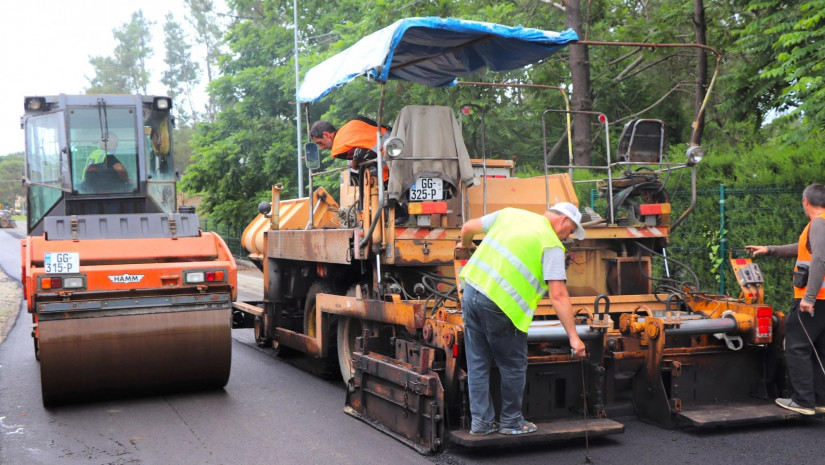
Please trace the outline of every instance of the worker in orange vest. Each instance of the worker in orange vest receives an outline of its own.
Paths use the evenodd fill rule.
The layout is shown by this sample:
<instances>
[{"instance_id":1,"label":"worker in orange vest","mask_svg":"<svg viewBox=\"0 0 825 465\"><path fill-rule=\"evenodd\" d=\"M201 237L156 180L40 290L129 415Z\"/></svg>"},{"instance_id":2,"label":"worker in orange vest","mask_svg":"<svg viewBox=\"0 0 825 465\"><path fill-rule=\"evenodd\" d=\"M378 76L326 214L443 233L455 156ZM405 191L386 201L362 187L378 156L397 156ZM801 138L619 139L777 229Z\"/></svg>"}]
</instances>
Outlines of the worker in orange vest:
<instances>
[{"instance_id":1,"label":"worker in orange vest","mask_svg":"<svg viewBox=\"0 0 825 465\"><path fill-rule=\"evenodd\" d=\"M825 368L822 363L825 358L825 187L821 184L812 184L804 189L802 196L803 210L810 221L801 234L798 242L793 244L765 246L749 245L745 248L755 256L762 254L782 258L796 258L793 279L794 299L785 321L785 358L791 385L791 398L776 398L776 403L781 407L806 415L825 412Z\"/></svg>"},{"instance_id":2,"label":"worker in orange vest","mask_svg":"<svg viewBox=\"0 0 825 465\"><path fill-rule=\"evenodd\" d=\"M375 121L362 117L357 117L337 129L329 122L322 120L314 122L310 129L310 137L321 149L330 149L333 158L350 160L350 168L355 171L361 163L366 160L375 159L377 155L375 150L376 142L377 125ZM385 164L384 169L384 180L388 180L388 170ZM382 135L388 133L388 127L382 126L381 131Z\"/></svg>"}]
</instances>

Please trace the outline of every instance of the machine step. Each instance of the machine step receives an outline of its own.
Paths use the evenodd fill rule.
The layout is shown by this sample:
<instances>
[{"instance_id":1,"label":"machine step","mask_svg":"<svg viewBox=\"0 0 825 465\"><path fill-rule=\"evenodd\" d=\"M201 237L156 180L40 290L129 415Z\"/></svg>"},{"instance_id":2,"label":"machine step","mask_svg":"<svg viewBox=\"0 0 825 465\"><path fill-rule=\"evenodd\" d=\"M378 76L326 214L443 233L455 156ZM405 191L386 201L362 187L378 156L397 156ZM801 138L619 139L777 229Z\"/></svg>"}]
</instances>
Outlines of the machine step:
<instances>
[{"instance_id":1,"label":"machine step","mask_svg":"<svg viewBox=\"0 0 825 465\"><path fill-rule=\"evenodd\" d=\"M483 436L470 435L469 430L454 430L448 432L449 442L466 447L499 447L520 446L530 444L544 444L582 438L586 435L590 438L599 437L614 434L623 433L625 428L623 424L609 419L588 419L585 426L585 419L567 420L558 420L536 423L538 430L533 433L518 435L504 435L496 433Z\"/></svg>"},{"instance_id":2,"label":"machine step","mask_svg":"<svg viewBox=\"0 0 825 465\"><path fill-rule=\"evenodd\" d=\"M765 423L786 420L798 419L804 415L780 407L773 403L761 403L757 404L715 404L692 407L676 414L680 422L688 426L694 426L700 428L709 428L713 427Z\"/></svg>"}]
</instances>

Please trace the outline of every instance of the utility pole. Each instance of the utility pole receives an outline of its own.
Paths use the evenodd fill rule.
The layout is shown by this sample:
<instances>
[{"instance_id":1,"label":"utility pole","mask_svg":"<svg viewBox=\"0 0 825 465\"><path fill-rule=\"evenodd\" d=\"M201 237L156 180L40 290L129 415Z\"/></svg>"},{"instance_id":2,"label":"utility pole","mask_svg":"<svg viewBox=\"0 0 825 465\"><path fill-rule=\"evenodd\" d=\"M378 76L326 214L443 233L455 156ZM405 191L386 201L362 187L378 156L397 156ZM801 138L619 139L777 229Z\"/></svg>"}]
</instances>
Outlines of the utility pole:
<instances>
[{"instance_id":1,"label":"utility pole","mask_svg":"<svg viewBox=\"0 0 825 465\"><path fill-rule=\"evenodd\" d=\"M297 151L298 175L298 198L302 197L303 193L303 166L301 154L302 154L302 142L301 125L300 102L298 102L296 97L296 125L297 143L296 147ZM294 52L295 72L296 94L300 84L299 79L298 46L297 0L293 0L294 26Z\"/></svg>"}]
</instances>

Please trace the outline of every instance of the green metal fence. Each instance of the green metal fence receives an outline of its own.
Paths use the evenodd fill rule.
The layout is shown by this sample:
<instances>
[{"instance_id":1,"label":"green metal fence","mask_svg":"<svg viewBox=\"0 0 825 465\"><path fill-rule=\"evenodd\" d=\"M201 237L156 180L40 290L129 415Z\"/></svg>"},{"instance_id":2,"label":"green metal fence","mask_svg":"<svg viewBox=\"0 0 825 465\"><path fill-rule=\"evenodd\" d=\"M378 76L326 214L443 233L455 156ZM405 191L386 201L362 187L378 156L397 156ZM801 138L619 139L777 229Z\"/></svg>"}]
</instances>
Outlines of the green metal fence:
<instances>
[{"instance_id":1,"label":"green metal fence","mask_svg":"<svg viewBox=\"0 0 825 465\"><path fill-rule=\"evenodd\" d=\"M716 290L721 294L738 295L740 290L728 261L729 257L745 257L744 245L778 245L795 243L808 221L801 207L801 196L805 186L779 187L727 188L723 185L716 189L705 189L697 191L697 204L695 210L671 236L668 254L684 256L701 278L704 288ZM790 282L794 261L761 256L755 259L765 277L765 301L779 309L784 309L792 294ZM690 192L678 192L670 197L675 214L680 214L690 205Z\"/></svg>"},{"instance_id":2,"label":"green metal fence","mask_svg":"<svg viewBox=\"0 0 825 465\"><path fill-rule=\"evenodd\" d=\"M231 231L211 221L207 218L201 218L201 229L204 231L214 232L220 235L226 243L235 258L247 259L247 252L242 248L240 236L242 232L236 231Z\"/></svg>"}]
</instances>

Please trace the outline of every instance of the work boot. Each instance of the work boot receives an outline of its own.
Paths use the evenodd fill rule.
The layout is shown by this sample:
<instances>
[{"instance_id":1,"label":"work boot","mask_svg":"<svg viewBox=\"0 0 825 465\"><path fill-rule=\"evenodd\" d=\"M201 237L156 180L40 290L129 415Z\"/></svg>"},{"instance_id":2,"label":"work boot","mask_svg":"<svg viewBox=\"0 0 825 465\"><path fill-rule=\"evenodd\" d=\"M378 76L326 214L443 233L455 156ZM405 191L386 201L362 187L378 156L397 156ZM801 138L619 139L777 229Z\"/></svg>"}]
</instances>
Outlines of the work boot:
<instances>
[{"instance_id":1,"label":"work boot","mask_svg":"<svg viewBox=\"0 0 825 465\"><path fill-rule=\"evenodd\" d=\"M803 407L799 405L789 398L777 398L775 401L777 405L783 408L805 415L815 415L815 409Z\"/></svg>"},{"instance_id":2,"label":"work boot","mask_svg":"<svg viewBox=\"0 0 825 465\"><path fill-rule=\"evenodd\" d=\"M537 426L533 422L525 421L523 425L519 428L506 428L502 427L497 431L501 434L508 435L515 435L526 434L534 432L537 430Z\"/></svg>"}]
</instances>

